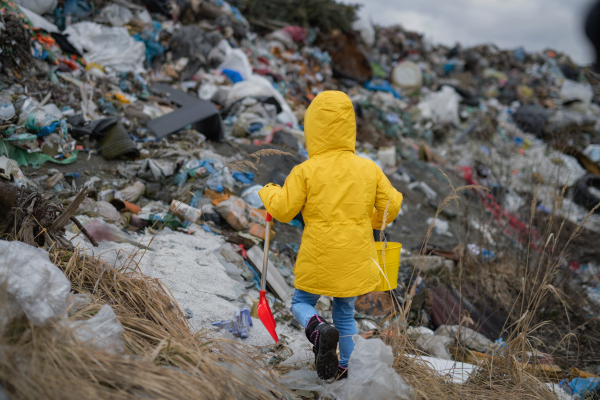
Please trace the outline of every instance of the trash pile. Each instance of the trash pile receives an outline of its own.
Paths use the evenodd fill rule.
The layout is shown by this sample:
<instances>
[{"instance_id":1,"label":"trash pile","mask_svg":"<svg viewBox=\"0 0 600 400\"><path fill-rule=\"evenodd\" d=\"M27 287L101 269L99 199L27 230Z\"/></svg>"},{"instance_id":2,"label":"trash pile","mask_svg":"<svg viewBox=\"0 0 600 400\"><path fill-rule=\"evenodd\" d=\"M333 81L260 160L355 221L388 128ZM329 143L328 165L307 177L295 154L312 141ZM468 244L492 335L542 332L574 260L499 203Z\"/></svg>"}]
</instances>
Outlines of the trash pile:
<instances>
[{"instance_id":1,"label":"trash pile","mask_svg":"<svg viewBox=\"0 0 600 400\"><path fill-rule=\"evenodd\" d=\"M478 268L500 270L509 256L526 266L536 254L548 254L568 291L581 292L581 304L567 312L590 332L600 332L600 276L596 243L600 236L600 106L597 73L574 64L568 56L551 50L532 54L519 49L503 50L492 44L466 48L430 44L422 35L397 26L381 27L355 17L356 7L329 1L296 4L290 13L290 2L227 1L97 0L3 1L0 10L0 177L3 239L16 240L51 251L76 252L101 260L107 271L137 271L165 282L179 308L186 327L263 348L261 355L273 369L301 368L313 355L287 305L293 291L295 262L304 225L301 213L288 224L276 222L271 233L267 285L281 340L275 347L255 314L262 264L266 212L257 193L269 181L283 186L290 169L308 158L304 142L303 114L316 95L325 90L344 90L354 103L357 126L356 154L374 161L404 196L401 214L384 229L386 240L403 243L397 290L365 294L356 301L356 318L361 335L393 342L385 333L401 325L414 349L403 352L429 355L436 371L446 371L449 361L477 366L512 334L504 327L517 321L507 301L490 297L495 291L472 284L458 285L456 279L493 280L492 275L479 274ZM560 359L570 352L555 337L556 355L548 364L566 392L575 379L593 378L598 361ZM286 377L284 387L343 398L343 390L311 383L316 377L303 372ZM409 380L389 381L389 391L402 386L403 396L413 396ZM331 300L323 296L316 307L326 319L331 317ZM382 361L373 368L391 372L385 351L380 348ZM572 362L584 372L563 376ZM367 385L363 377L349 375L352 385ZM556 228L553 240L544 231L547 222ZM458 385L476 373L451 377ZM548 359L550 351L541 351L530 359ZM564 335L578 327L566 325Z\"/></svg>"}]
</instances>

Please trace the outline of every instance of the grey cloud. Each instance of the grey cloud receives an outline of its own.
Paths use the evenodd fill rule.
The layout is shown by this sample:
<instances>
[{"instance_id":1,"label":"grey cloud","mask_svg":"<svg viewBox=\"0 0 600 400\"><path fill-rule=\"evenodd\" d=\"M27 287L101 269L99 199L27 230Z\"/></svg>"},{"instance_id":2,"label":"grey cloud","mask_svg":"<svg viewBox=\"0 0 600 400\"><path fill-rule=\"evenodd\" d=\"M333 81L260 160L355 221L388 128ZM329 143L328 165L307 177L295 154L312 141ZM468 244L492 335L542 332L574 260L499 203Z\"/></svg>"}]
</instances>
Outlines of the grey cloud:
<instances>
[{"instance_id":1,"label":"grey cloud","mask_svg":"<svg viewBox=\"0 0 600 400\"><path fill-rule=\"evenodd\" d=\"M586 11L592 0L418 0L365 0L357 2L363 4L360 15L382 25L399 23L407 28L423 32L427 38L436 43L451 45L458 41L467 46L492 42L503 48L515 48L522 45L529 51L538 51L547 48L553 48L566 53L579 63L589 63L592 57L591 48L584 34L583 25ZM351 4L358 1L344 1Z\"/></svg>"}]
</instances>

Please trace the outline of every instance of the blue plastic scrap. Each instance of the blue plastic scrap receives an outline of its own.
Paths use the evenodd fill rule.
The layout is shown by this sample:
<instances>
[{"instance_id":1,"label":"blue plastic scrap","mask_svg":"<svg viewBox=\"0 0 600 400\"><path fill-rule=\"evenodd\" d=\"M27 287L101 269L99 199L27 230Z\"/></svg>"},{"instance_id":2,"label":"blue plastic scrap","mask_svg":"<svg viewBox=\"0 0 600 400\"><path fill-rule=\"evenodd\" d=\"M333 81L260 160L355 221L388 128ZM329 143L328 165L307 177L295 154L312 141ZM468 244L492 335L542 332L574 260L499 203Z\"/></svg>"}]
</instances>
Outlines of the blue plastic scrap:
<instances>
[{"instance_id":1,"label":"blue plastic scrap","mask_svg":"<svg viewBox=\"0 0 600 400\"><path fill-rule=\"evenodd\" d=\"M381 91L393 94L395 98L400 99L402 98L398 92L392 87L388 81L381 79L376 79L371 81L367 80L364 85L366 89L371 90Z\"/></svg>"},{"instance_id":2,"label":"blue plastic scrap","mask_svg":"<svg viewBox=\"0 0 600 400\"><path fill-rule=\"evenodd\" d=\"M233 320L225 320L212 322L212 325L218 327L222 329L226 329L236 337L245 338L249 336L250 329L253 325L252 319L250 315L250 311L246 308L239 308L236 312L236 314Z\"/></svg>"},{"instance_id":3,"label":"blue plastic scrap","mask_svg":"<svg viewBox=\"0 0 600 400\"><path fill-rule=\"evenodd\" d=\"M288 224L298 228L303 229L304 227L303 223L302 222L298 220L292 219Z\"/></svg>"},{"instance_id":4,"label":"blue plastic scrap","mask_svg":"<svg viewBox=\"0 0 600 400\"><path fill-rule=\"evenodd\" d=\"M243 78L239 72L234 70L228 69L223 69L222 72L225 75L234 83L237 83L243 81Z\"/></svg>"},{"instance_id":5,"label":"blue plastic scrap","mask_svg":"<svg viewBox=\"0 0 600 400\"><path fill-rule=\"evenodd\" d=\"M249 262L245 260L246 261L244 261L247 267L252 271L254 275L253 277L253 281L257 290L260 290L260 277L253 267L249 264Z\"/></svg>"},{"instance_id":6,"label":"blue plastic scrap","mask_svg":"<svg viewBox=\"0 0 600 400\"><path fill-rule=\"evenodd\" d=\"M249 184L253 183L254 179L254 174L249 172L242 172L234 171L233 174L234 179L244 184Z\"/></svg>"},{"instance_id":7,"label":"blue plastic scrap","mask_svg":"<svg viewBox=\"0 0 600 400\"><path fill-rule=\"evenodd\" d=\"M136 41L143 42L145 46L146 61L149 66L151 66L154 58L164 53L165 49L160 43L160 38L159 34L163 27L157 21L153 21L153 29L151 30L149 29L144 32L133 35L133 37Z\"/></svg>"},{"instance_id":8,"label":"blue plastic scrap","mask_svg":"<svg viewBox=\"0 0 600 400\"><path fill-rule=\"evenodd\" d=\"M62 121L55 121L46 126L40 131L37 133L38 137L41 137L46 136L52 133L53 133L56 128L61 122Z\"/></svg>"},{"instance_id":9,"label":"blue plastic scrap","mask_svg":"<svg viewBox=\"0 0 600 400\"><path fill-rule=\"evenodd\" d=\"M577 377L569 382L569 386L573 393L574 394L581 396L587 393L595 392L600 390L600 377L593 377L585 379Z\"/></svg>"},{"instance_id":10,"label":"blue plastic scrap","mask_svg":"<svg viewBox=\"0 0 600 400\"><path fill-rule=\"evenodd\" d=\"M208 225L203 224L203 225L200 226L203 228L204 232L205 231L209 233L213 231L212 230Z\"/></svg>"}]
</instances>

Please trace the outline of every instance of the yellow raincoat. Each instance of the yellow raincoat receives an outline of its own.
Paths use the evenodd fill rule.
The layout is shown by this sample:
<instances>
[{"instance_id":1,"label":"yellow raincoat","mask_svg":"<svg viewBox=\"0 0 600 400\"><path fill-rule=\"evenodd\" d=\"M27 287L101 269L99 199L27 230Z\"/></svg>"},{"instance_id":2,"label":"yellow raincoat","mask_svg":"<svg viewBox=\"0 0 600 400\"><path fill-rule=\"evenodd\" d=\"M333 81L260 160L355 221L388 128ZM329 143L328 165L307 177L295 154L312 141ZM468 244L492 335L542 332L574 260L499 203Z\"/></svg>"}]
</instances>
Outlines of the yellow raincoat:
<instances>
[{"instance_id":1,"label":"yellow raincoat","mask_svg":"<svg viewBox=\"0 0 600 400\"><path fill-rule=\"evenodd\" d=\"M371 292L378 285L380 278L372 229L381 229L384 212L387 206L387 223L394 220L400 210L402 196L391 184L380 168L372 161L355 155L356 127L354 108L349 98L345 93L337 91L325 91L318 95L310 105L305 114L305 138L309 159L293 168L283 187L270 183L260 190L259 194L267 210L275 219L287 223L301 211L305 224L300 248L295 267L295 287L309 293L337 297L351 297Z\"/></svg>"}]
</instances>

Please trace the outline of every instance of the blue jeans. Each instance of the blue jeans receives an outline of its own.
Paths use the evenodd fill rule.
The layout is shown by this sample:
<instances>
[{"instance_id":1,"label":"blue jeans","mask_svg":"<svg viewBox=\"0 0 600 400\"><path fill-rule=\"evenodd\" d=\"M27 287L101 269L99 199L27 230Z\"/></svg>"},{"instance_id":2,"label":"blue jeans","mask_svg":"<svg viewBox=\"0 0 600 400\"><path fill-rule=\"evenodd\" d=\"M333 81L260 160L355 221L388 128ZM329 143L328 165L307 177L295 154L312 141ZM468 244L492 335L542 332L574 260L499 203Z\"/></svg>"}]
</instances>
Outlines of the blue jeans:
<instances>
[{"instance_id":1,"label":"blue jeans","mask_svg":"<svg viewBox=\"0 0 600 400\"><path fill-rule=\"evenodd\" d=\"M339 363L343 367L347 367L349 358L354 348L354 343L351 336L358 334L356 323L354 319L354 305L356 297L341 298L333 297L333 313L332 311L333 323L339 333L340 337L339 341L340 359ZM291 310L296 320L305 328L310 318L319 312L315 308L320 295L313 294L297 289L296 288L292 298L291 306Z\"/></svg>"}]
</instances>

